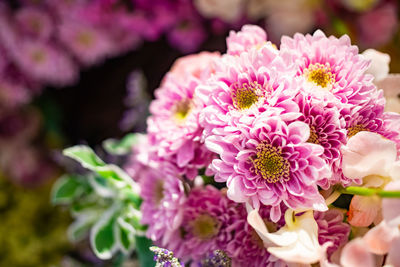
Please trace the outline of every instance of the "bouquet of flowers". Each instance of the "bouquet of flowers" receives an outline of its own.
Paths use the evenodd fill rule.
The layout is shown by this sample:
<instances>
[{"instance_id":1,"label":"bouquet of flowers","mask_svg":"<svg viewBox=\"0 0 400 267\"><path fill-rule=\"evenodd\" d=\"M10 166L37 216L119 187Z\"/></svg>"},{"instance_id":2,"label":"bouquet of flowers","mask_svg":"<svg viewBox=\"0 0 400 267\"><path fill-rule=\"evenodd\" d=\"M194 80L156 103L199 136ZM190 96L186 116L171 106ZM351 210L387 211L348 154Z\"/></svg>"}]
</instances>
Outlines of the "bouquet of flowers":
<instances>
[{"instance_id":1,"label":"bouquet of flowers","mask_svg":"<svg viewBox=\"0 0 400 267\"><path fill-rule=\"evenodd\" d=\"M319 30L312 35L295 34L293 38L283 36L279 49L267 39L266 32L257 26L245 25L241 31L229 33L226 54L204 52L178 59L164 78L150 106L146 135L130 135L119 142L111 140L105 143L106 150L117 155L132 152L123 170L115 165L105 163L88 147L78 146L64 150L66 155L79 161L93 173L79 178L68 176L58 182L53 191L53 202L70 204L77 219L69 231L75 238L91 228L91 240L94 251L102 259L110 258L115 251L129 252L134 247L135 235L145 235L161 248L153 248L158 266L178 266L186 264L193 266L312 266L400 266L400 221L400 114L385 111L385 97L375 83L388 75L388 61L386 56L372 50L360 55L357 47L352 45L348 36L328 37Z\"/></svg>"}]
</instances>

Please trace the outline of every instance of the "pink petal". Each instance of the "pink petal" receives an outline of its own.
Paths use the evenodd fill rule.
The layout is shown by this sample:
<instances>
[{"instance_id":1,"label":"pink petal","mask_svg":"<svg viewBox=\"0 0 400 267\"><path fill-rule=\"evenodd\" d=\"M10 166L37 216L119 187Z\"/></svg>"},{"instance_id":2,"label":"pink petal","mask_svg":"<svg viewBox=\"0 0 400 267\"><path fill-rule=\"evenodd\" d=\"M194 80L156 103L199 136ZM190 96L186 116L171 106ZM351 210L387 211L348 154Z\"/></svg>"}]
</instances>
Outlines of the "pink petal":
<instances>
[{"instance_id":1,"label":"pink petal","mask_svg":"<svg viewBox=\"0 0 400 267\"><path fill-rule=\"evenodd\" d=\"M373 267L375 266L375 262L373 256L367 249L367 247L364 242L361 238L356 238L348 243L343 249L342 252L340 262L342 266L349 267L357 267L361 266L366 267Z\"/></svg>"}]
</instances>

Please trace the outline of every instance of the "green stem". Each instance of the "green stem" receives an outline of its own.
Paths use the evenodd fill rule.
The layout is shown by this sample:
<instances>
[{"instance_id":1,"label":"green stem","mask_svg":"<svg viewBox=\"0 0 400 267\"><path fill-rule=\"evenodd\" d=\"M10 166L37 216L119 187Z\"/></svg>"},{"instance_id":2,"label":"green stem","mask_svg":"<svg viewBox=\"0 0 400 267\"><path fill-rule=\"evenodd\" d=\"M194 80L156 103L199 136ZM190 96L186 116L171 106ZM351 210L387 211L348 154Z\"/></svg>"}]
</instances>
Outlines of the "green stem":
<instances>
[{"instance_id":1,"label":"green stem","mask_svg":"<svg viewBox=\"0 0 400 267\"><path fill-rule=\"evenodd\" d=\"M351 187L341 188L340 191L341 193L346 194L356 195L367 196L376 196L374 195L384 198L400 198L400 191L387 191L380 189L368 188L349 186Z\"/></svg>"}]
</instances>

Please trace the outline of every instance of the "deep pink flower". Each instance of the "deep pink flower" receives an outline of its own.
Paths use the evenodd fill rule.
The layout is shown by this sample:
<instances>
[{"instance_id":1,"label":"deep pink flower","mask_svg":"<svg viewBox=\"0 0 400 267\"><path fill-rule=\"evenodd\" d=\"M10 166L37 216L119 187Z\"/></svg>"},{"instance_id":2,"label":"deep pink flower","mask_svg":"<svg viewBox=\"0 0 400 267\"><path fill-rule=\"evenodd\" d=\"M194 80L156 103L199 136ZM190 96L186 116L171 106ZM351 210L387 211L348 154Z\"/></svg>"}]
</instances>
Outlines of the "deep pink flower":
<instances>
[{"instance_id":1,"label":"deep pink flower","mask_svg":"<svg viewBox=\"0 0 400 267\"><path fill-rule=\"evenodd\" d=\"M44 40L48 40L54 32L54 23L51 18L49 14L43 9L28 6L23 8L19 9L15 15L16 21L22 33L28 34L34 38L36 38Z\"/></svg>"},{"instance_id":2,"label":"deep pink flower","mask_svg":"<svg viewBox=\"0 0 400 267\"><path fill-rule=\"evenodd\" d=\"M295 98L300 109L301 115L298 120L302 121L308 124L310 128L310 135L308 142L320 145L325 149L322 157L333 171L332 177L326 177L318 182L318 185L327 190L332 185L339 183L349 184L349 180L342 176L340 171L341 163L341 154L340 149L346 142L346 137L345 120L340 114L340 112L336 106L324 106L322 102L314 98L309 94L299 93Z\"/></svg>"},{"instance_id":3,"label":"deep pink flower","mask_svg":"<svg viewBox=\"0 0 400 267\"><path fill-rule=\"evenodd\" d=\"M233 266L243 266L251 262L251 266L259 267L264 266L276 266L280 263L284 263L270 254L264 245L263 241L251 225L247 221L247 212L243 206L237 205L237 213L230 219L234 222L226 229L234 234L232 240L229 241L226 246L226 252L233 262ZM269 231L274 232L276 231L285 224L283 215L277 223L273 223L270 219L270 207L264 206L260 208L259 213L261 217L265 222ZM283 213L286 208L282 205Z\"/></svg>"},{"instance_id":4,"label":"deep pink flower","mask_svg":"<svg viewBox=\"0 0 400 267\"><path fill-rule=\"evenodd\" d=\"M215 181L220 182L227 182L228 192L228 197L237 202L244 202L249 201L257 208L260 204L273 206L271 210L271 219L276 222L281 216L280 204L283 203L290 208L294 209L305 208L312 208L316 210L326 210L324 198L319 194L317 186L318 181L331 175L329 167L325 160L320 156L325 152L322 146L307 142L310 136L310 128L306 123L298 121L294 122L286 122L279 116L265 112L256 118L247 126L243 125L231 133L224 136L213 135L206 139L206 145L212 151L220 155L220 159L213 160L211 167L215 173Z\"/></svg>"},{"instance_id":5,"label":"deep pink flower","mask_svg":"<svg viewBox=\"0 0 400 267\"><path fill-rule=\"evenodd\" d=\"M318 240L321 246L322 245L327 242L332 242L332 245L327 249L327 253L329 257L342 245L346 243L348 239L350 232L350 225L343 222L344 216L342 211L335 209L331 209L325 212L314 212L314 217L318 225Z\"/></svg>"}]
</instances>

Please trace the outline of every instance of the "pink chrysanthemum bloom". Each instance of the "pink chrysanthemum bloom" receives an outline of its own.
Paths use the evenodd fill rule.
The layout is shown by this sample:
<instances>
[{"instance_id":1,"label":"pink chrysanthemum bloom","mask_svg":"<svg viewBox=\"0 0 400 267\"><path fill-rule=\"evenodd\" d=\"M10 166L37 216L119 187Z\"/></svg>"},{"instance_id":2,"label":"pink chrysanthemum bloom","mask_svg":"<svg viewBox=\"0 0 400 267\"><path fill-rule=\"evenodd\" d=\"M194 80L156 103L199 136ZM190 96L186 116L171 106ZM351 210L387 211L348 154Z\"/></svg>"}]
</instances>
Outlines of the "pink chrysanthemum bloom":
<instances>
[{"instance_id":1,"label":"pink chrysanthemum bloom","mask_svg":"<svg viewBox=\"0 0 400 267\"><path fill-rule=\"evenodd\" d=\"M182 182L176 177L160 172L155 169L149 168L146 170L141 172L140 183L141 192L140 194L143 199L141 206L142 216L141 223L148 225L148 228L145 234L152 240L164 245L168 242L171 235L180 225L183 217L183 206L186 199Z\"/></svg>"},{"instance_id":2,"label":"pink chrysanthemum bloom","mask_svg":"<svg viewBox=\"0 0 400 267\"><path fill-rule=\"evenodd\" d=\"M291 209L311 208L322 211L326 210L324 198L319 194L317 184L319 180L331 175L328 163L321 157L325 151L322 146L307 142L310 137L310 128L306 123L298 121L292 122L286 122L278 115L265 112L256 118L248 126L242 125L240 130L224 136L211 136L206 139L207 148L219 154L220 159L214 159L211 166L215 174L215 181L220 182L227 182L228 192L228 197L237 202L243 202L250 201L255 208L259 207L260 203L264 205L271 205L271 219L276 222L281 216L280 204L283 203Z\"/></svg>"},{"instance_id":3,"label":"pink chrysanthemum bloom","mask_svg":"<svg viewBox=\"0 0 400 267\"><path fill-rule=\"evenodd\" d=\"M229 35L226 40L227 46L227 54L232 55L239 55L243 52L248 51L254 47L260 47L264 45L267 41L267 34L263 29L258 26L254 25L244 25L239 32L230 31Z\"/></svg>"},{"instance_id":4,"label":"pink chrysanthemum bloom","mask_svg":"<svg viewBox=\"0 0 400 267\"><path fill-rule=\"evenodd\" d=\"M298 120L302 121L308 124L310 128L310 134L308 142L320 145L325 149L322 157L334 171L339 171L341 164L341 154L340 149L346 142L346 137L345 122L344 118L340 115L340 111L334 106L329 107L325 106L319 101L309 94L299 93L295 98L300 109L301 115ZM318 185L327 190L330 186L340 182L348 183L347 179L346 179L340 175L333 174L332 177L326 177L318 182ZM340 180L344 178L344 182Z\"/></svg>"},{"instance_id":5,"label":"pink chrysanthemum bloom","mask_svg":"<svg viewBox=\"0 0 400 267\"><path fill-rule=\"evenodd\" d=\"M383 99L378 99L378 101L372 100L367 103L366 104L354 107L349 114L344 116L345 120L346 120L347 138L350 138L355 135L359 132L364 131L368 131L377 133L391 140L396 142L397 146L400 147L400 133L393 127L400 122L400 116L392 113L388 113L384 112L384 104L380 101ZM393 121L396 123L393 125Z\"/></svg>"},{"instance_id":6,"label":"pink chrysanthemum bloom","mask_svg":"<svg viewBox=\"0 0 400 267\"><path fill-rule=\"evenodd\" d=\"M113 48L113 46L107 35L100 30L93 26L86 23L78 23L74 21L64 20L59 27L59 38L64 45L71 51L82 64L86 65L90 65L94 64L99 63L107 57L109 56Z\"/></svg>"},{"instance_id":7,"label":"pink chrysanthemum bloom","mask_svg":"<svg viewBox=\"0 0 400 267\"><path fill-rule=\"evenodd\" d=\"M353 105L359 105L368 101L376 90L375 86L372 83L372 76L368 74L364 74L370 64L363 56L358 54L358 48L351 45L350 39L346 34L339 39L332 36L326 37L322 31L318 30L312 35L295 34L293 39L283 35L281 42L280 51L283 58L288 61L288 64L293 63L297 72L297 76L301 77L309 85L308 90L321 99L330 102L335 98L337 101L337 105L343 108Z\"/></svg>"},{"instance_id":8,"label":"pink chrysanthemum bloom","mask_svg":"<svg viewBox=\"0 0 400 267\"><path fill-rule=\"evenodd\" d=\"M15 19L21 31L30 35L35 38L43 40L48 40L54 31L53 21L47 12L42 9L34 7L27 6L18 10L15 16Z\"/></svg>"},{"instance_id":9,"label":"pink chrysanthemum bloom","mask_svg":"<svg viewBox=\"0 0 400 267\"><path fill-rule=\"evenodd\" d=\"M318 225L318 240L321 246L322 245L327 242L332 242L332 245L326 250L329 258L339 247L347 242L350 232L350 225L343 222L344 218L343 212L339 210L335 209L331 209L325 212L314 212L314 217Z\"/></svg>"},{"instance_id":10,"label":"pink chrysanthemum bloom","mask_svg":"<svg viewBox=\"0 0 400 267\"><path fill-rule=\"evenodd\" d=\"M171 240L170 248L179 248L174 251L178 257L187 260L189 256L193 260L200 260L207 255L217 249L225 250L226 244L233 239L234 234L229 227L236 223L237 216L244 213L238 213L238 209L243 208L241 204L234 203L227 198L221 191L212 186L207 186L203 188L198 187L191 191L185 204L184 215L180 231L182 240ZM178 242L181 244L176 244Z\"/></svg>"},{"instance_id":11,"label":"pink chrysanthemum bloom","mask_svg":"<svg viewBox=\"0 0 400 267\"><path fill-rule=\"evenodd\" d=\"M49 44L38 42L34 42L30 40L21 40L12 52L12 54L18 67L28 76L35 80L52 85L59 86L66 86L76 81L78 76L77 68L71 58L56 47Z\"/></svg>"},{"instance_id":12,"label":"pink chrysanthemum bloom","mask_svg":"<svg viewBox=\"0 0 400 267\"><path fill-rule=\"evenodd\" d=\"M278 266L284 263L269 253L264 245L263 241L251 225L247 221L247 216L248 214L243 205L237 205L237 214L230 219L234 222L227 227L227 231L234 233L234 237L226 244L226 253L232 260L234 266L243 266L251 262L251 266L257 267L272 266ZM261 217L264 221L267 227L269 232L275 232L285 224L283 216L281 218L276 224L270 220L270 207L264 206L260 208L259 213ZM286 207L282 206L284 212Z\"/></svg>"},{"instance_id":13,"label":"pink chrysanthemum bloom","mask_svg":"<svg viewBox=\"0 0 400 267\"><path fill-rule=\"evenodd\" d=\"M282 118L294 120L299 116L298 109L298 105L293 101L293 97L298 91L298 86L294 82L287 78L295 73L290 73L283 61L279 56L277 50L268 45L266 45L258 49L254 48L247 52L242 53L239 57L226 55L216 64L216 71L214 76L205 84L200 85L196 90L196 93L205 104L205 108L201 111L200 122L205 129L205 136L213 134L224 134L223 129L227 126L234 126L239 123L245 123L263 112L270 107L276 107L281 113Z\"/></svg>"},{"instance_id":14,"label":"pink chrysanthemum bloom","mask_svg":"<svg viewBox=\"0 0 400 267\"><path fill-rule=\"evenodd\" d=\"M171 73L167 74L162 83L160 88L156 90L155 94L156 98L150 105L150 111L152 115L148 120L148 130L150 141L161 160L169 161L172 164L176 165L180 174L185 174L188 178L193 179L197 174L197 170L208 166L212 159L213 155L205 146L201 138L203 130L199 124L199 112L203 106L194 93L197 86L202 81L195 76L202 72L202 70L193 69L194 73L184 73L173 68ZM216 55L210 53L209 55L198 55L201 62L205 61L204 56L210 56L210 65ZM204 70L207 69L208 64L204 64ZM189 62L195 63L193 57Z\"/></svg>"}]
</instances>

